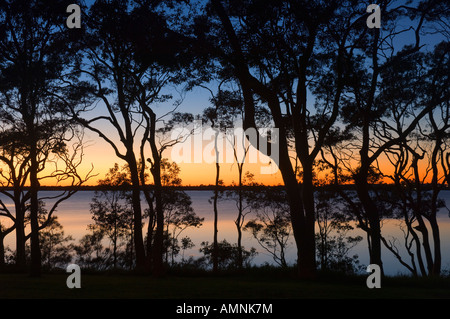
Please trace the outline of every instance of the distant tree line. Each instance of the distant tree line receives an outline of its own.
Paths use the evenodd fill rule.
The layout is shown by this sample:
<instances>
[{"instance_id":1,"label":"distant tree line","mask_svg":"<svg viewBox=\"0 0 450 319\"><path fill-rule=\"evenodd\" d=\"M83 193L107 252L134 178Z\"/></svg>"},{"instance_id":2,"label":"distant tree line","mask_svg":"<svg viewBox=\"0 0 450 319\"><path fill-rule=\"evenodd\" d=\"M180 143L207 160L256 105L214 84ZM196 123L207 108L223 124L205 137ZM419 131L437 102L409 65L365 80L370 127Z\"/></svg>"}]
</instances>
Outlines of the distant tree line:
<instances>
[{"instance_id":1,"label":"distant tree line","mask_svg":"<svg viewBox=\"0 0 450 319\"><path fill-rule=\"evenodd\" d=\"M272 156L282 175L284 186L282 194L246 194L244 161L234 152L238 171L236 191L226 195L237 203L237 246L217 240L220 192L220 162L216 161L215 192L212 200L215 219L212 245L206 241L201 248L215 272L226 263L219 256L231 247L235 267L242 268L251 254L242 247L242 231L248 231L281 267L286 265L284 248L291 234L297 251L296 270L301 277L314 277L317 270L356 264L346 255L354 243L363 240L346 234L352 222L365 233L371 263L383 266L381 251L384 244L414 276L441 275L442 267L438 214L446 208L439 194L450 184L449 39L449 5L447 1L425 0L415 2L386 0L378 2L382 16L381 29L366 26L368 1L171 1L96 1L82 7L82 29L66 29L65 22L68 0L37 1L7 0L0 2L0 192L15 204L11 207L0 201L0 266L6 262L4 238L14 232L16 237L15 266L20 272L29 269L36 276L61 253L48 253L46 240L59 227L54 214L59 204L72 196L78 188L93 177L94 168L82 177L79 169L84 156L83 132L95 133L107 143L125 168L114 167L101 183L127 184L124 192L99 191L92 203L93 231L76 250L86 264L108 255L114 268L121 264L135 271L162 275L182 248L192 245L180 235L186 227L200 227L202 220L191 210L190 199L182 192L167 193L165 186L177 185L175 166L164 160L166 151L187 136L171 137L172 128L190 125L197 116L218 132L239 119L245 128L277 127L280 131L276 139L258 133L256 146L269 145L265 155ZM212 96L202 115L177 112L185 95L194 88L205 88ZM408 261L399 253L395 243L383 235L382 224L387 217L402 220ZM51 180L75 186L49 198L40 185ZM105 236L112 242L112 251L104 252L99 243ZM259 209L259 216L245 223L246 212ZM156 111L159 104L167 107L161 115ZM389 192L377 186L390 182ZM348 184L356 186L351 191L340 186ZM279 150L276 158L270 152L271 148Z\"/></svg>"}]
</instances>

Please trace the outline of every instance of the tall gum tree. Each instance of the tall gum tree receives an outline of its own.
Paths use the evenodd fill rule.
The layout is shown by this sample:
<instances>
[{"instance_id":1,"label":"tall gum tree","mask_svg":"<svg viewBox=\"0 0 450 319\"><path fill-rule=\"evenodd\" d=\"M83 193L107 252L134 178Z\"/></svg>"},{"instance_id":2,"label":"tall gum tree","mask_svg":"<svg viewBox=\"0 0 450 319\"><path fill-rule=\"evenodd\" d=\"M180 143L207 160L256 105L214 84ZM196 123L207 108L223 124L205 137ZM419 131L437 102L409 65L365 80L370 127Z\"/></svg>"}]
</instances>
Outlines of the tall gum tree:
<instances>
[{"instance_id":1,"label":"tall gum tree","mask_svg":"<svg viewBox=\"0 0 450 319\"><path fill-rule=\"evenodd\" d=\"M75 131L65 115L64 105L57 96L65 96L74 105L81 103L87 97L83 94L72 95L65 82L70 77L68 70L73 63L77 49L76 42L80 32L68 32L62 19L69 2L56 0L45 3L38 1L4 1L0 3L0 72L1 82L0 89L2 132L2 161L9 169L9 175L4 175L7 185L14 188L12 199L15 203L16 213L15 221L17 236L17 263L20 269L24 263L24 247L26 239L31 238L31 275L39 276L41 272L41 256L39 240L39 231L47 226L59 203L71 196L73 192L64 193L56 197L56 202L49 211L47 221L39 222L40 201L48 199L39 195L41 181L48 178L60 181L67 179L72 180L72 185L81 183L84 179L75 172L82 158L82 143L76 143L74 154L70 155L68 149L68 142ZM30 235L24 236L24 219L28 211L31 230ZM57 166L49 173L44 171L50 169L48 163L64 162L65 169ZM76 152L79 156L76 161Z\"/></svg>"},{"instance_id":2,"label":"tall gum tree","mask_svg":"<svg viewBox=\"0 0 450 319\"><path fill-rule=\"evenodd\" d=\"M433 94L432 90L420 97L414 91L409 96L410 100L405 108L393 110L386 106L398 102L393 100L384 101L380 91L388 85L396 85L394 77L389 78L388 73L394 65L404 65L406 60L411 59L415 60L414 55L423 49L424 38L423 33L444 15L448 15L448 6L442 1L424 1L411 7L385 1L379 3L383 16L383 28L368 29L363 23L355 30L361 44L350 52L348 59L349 93L345 99L341 114L341 118L356 138L353 142L355 159L358 166L351 171L356 188L357 197L362 209L354 211L362 229L367 231L370 263L379 265L383 270L381 253L382 243L381 226L382 214L373 195L372 177L384 152L395 146L406 142L422 119L447 98L444 93ZM418 83L422 85L428 81L430 74L423 73L423 77L416 77L422 67L419 63L416 67L416 73L413 71L406 75L405 85L397 88L397 92L407 94L411 87L418 88ZM397 115L401 115L400 126L391 128L392 118ZM403 35L409 31L409 38ZM347 163L347 168L353 164ZM403 24L397 23L404 20Z\"/></svg>"},{"instance_id":3,"label":"tall gum tree","mask_svg":"<svg viewBox=\"0 0 450 319\"><path fill-rule=\"evenodd\" d=\"M227 75L231 73L241 87L244 104L244 129L257 127L255 122L256 102L260 101L268 107L275 126L279 129L278 144L279 151L277 164L281 172L286 189L290 206L290 214L294 236L298 251L298 267L299 275L312 278L315 274L315 219L313 173L315 159L329 130L337 119L341 94L344 86L343 67L346 51L351 45L350 31L354 19L352 6L354 2L309 2L267 1L255 4L249 2L239 3L212 0L207 6L212 17L207 24L203 18L196 21L209 27L209 31L200 38L209 40L211 49ZM327 65L330 71L329 79L334 85L335 89L326 104L312 116L308 98L311 83L323 74L315 74L315 69L320 65ZM292 157L301 163L302 177L300 182L292 162ZM259 143L268 142L264 137L259 136Z\"/></svg>"},{"instance_id":4,"label":"tall gum tree","mask_svg":"<svg viewBox=\"0 0 450 319\"><path fill-rule=\"evenodd\" d=\"M167 19L164 9L166 1L143 2L131 1L96 1L85 16L84 59L79 68L79 72L87 78L86 88L97 98L99 102L83 109L73 110L72 115L75 120L89 130L97 134L112 147L117 157L126 162L130 172L134 218L134 242L136 254L136 267L139 272L151 269L156 275L162 272L163 264L163 240L164 218L161 197L162 188L160 172L162 153L171 143L164 145L158 145L159 124L164 116L171 117L172 128L177 119L182 122L189 120L189 116L178 113L171 109L161 115L155 111L152 104L168 102L173 96L164 89L169 84L179 84L180 80L174 71L182 67L176 51L183 47L176 34L167 27ZM156 231L152 247L144 245L142 226L143 210L140 196L143 190L151 213L149 226L156 220ZM145 173L148 163L154 184L153 197L147 191Z\"/></svg>"}]
</instances>

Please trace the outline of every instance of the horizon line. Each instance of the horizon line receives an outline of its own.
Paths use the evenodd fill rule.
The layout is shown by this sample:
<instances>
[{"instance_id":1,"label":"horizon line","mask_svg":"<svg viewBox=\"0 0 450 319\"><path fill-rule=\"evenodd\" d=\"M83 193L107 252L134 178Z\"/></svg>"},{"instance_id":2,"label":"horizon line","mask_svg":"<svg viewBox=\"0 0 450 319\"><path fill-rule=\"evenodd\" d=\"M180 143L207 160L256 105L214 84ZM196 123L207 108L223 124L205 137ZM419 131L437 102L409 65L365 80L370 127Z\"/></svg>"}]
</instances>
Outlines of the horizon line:
<instances>
[{"instance_id":1,"label":"horizon line","mask_svg":"<svg viewBox=\"0 0 450 319\"><path fill-rule=\"evenodd\" d=\"M72 185L41 185L38 189L45 190L73 189L83 190L96 189L100 190L105 189L117 189L130 190L132 185L109 186L111 185L80 185L76 186ZM223 189L234 189L239 188L239 185L217 185L211 184L207 185L203 184L197 185L172 185L162 186L162 188L169 189L167 188L180 189L203 189L205 190L218 188ZM348 188L355 187L356 183L347 183L345 184L326 184L314 186L314 188L326 188L339 187ZM283 188L286 186L282 184L272 185L267 185L262 184L258 185L240 185L244 188ZM395 183L388 183L383 182L379 183L372 183L371 186L379 187L384 186L395 186ZM0 191L9 190L14 190L14 186L0 186ZM450 190L450 185L441 184L441 190ZM150 189L154 188L154 184L140 186L141 189L147 188ZM420 186L427 188L433 186L431 183L427 183ZM31 188L30 186L23 186L22 189L27 190Z\"/></svg>"}]
</instances>

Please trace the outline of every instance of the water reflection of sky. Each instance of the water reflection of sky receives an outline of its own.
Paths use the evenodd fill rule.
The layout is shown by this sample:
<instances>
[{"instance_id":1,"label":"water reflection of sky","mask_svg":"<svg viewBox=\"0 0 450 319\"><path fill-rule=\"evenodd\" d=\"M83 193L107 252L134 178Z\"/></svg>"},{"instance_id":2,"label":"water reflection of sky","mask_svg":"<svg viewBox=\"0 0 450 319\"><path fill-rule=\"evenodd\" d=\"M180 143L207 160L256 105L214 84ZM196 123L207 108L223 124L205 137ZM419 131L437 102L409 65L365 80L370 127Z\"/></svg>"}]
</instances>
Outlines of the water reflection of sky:
<instances>
[{"instance_id":1,"label":"water reflection of sky","mask_svg":"<svg viewBox=\"0 0 450 319\"><path fill-rule=\"evenodd\" d=\"M72 235L77 242L87 231L87 225L93 222L89 211L89 203L94 195L93 191L83 191L77 193L71 198L60 205L56 213L59 221L64 227L65 235ZM185 252L185 257L193 256L197 258L201 255L199 251L201 243L205 240L212 244L213 236L213 205L208 201L214 193L207 191L187 191L193 202L193 207L197 215L205 218L203 225L199 228L186 229L179 237L189 236L196 246ZM218 236L219 241L225 239L231 243L237 243L237 232L234 222L237 212L235 203L231 201L220 201L219 206L219 213ZM439 215L439 222L441 242L442 268L450 270L450 219L447 212L442 211ZM409 258L404 248L403 233L400 229L400 220L384 220L382 228L383 235L388 239L396 238L396 244L403 258L409 263ZM350 256L357 254L361 265L367 266L369 262L366 235L361 229L355 229L348 234L354 236L359 235L363 237L362 241L349 252ZM273 263L272 257L263 250L249 232L243 232L243 246L247 249L254 247L260 252L252 261L256 264L261 264L265 262ZM386 275L395 275L399 273L409 274L407 269L400 264L393 255L383 246L383 260ZM286 252L287 261L292 264L296 259L296 249L292 239ZM15 248L15 237L14 232L5 237L5 246ZM450 190L441 193L450 208ZM1 218L6 227L12 224L9 219ZM12 204L7 201L8 208L13 208ZM252 218L249 214L246 221ZM49 202L46 207L51 207ZM143 229L146 230L146 224Z\"/></svg>"}]
</instances>

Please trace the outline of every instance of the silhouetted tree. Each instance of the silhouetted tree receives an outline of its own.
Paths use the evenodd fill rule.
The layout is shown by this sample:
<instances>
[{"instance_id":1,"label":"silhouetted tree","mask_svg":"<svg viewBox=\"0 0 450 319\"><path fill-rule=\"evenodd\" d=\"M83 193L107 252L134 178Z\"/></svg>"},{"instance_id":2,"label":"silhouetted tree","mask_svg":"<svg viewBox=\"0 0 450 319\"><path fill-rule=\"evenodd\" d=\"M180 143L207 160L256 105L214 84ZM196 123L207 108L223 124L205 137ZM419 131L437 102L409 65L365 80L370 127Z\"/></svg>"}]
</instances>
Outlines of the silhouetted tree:
<instances>
[{"instance_id":1,"label":"silhouetted tree","mask_svg":"<svg viewBox=\"0 0 450 319\"><path fill-rule=\"evenodd\" d=\"M438 101L435 109L429 110L424 118L418 124L416 129L404 141L384 152L394 168L394 173L385 175L395 184L394 193L394 207L397 213L397 217L404 221L405 246L411 262L404 261L392 241L382 238L383 242L388 249L392 251L402 264L416 276L439 275L441 270L441 247L437 215L440 209L445 207L445 203L438 196L445 184L446 174L445 158L448 151L448 131L450 127L450 119L448 107L449 95L449 82L447 62L449 58L448 42L442 42L437 45L433 51L425 54L421 52L407 61L390 66L383 75L386 79L381 93L382 99L388 103L387 107L394 115L392 120L393 124L391 130L401 136L403 117L399 114L415 99L419 99L421 104L428 105ZM415 90L405 94L399 90L398 85L405 85L410 78L419 84L415 86L411 85L404 86L408 89ZM420 80L409 75L417 68L421 70Z\"/></svg>"},{"instance_id":2,"label":"silhouetted tree","mask_svg":"<svg viewBox=\"0 0 450 319\"><path fill-rule=\"evenodd\" d=\"M59 222L57 217L54 216L47 227L40 232L40 239L42 254L42 264L45 269L49 270L58 269L58 268L63 269L72 261L72 245L68 243L74 240L71 235L66 236L62 226Z\"/></svg>"},{"instance_id":3,"label":"silhouetted tree","mask_svg":"<svg viewBox=\"0 0 450 319\"><path fill-rule=\"evenodd\" d=\"M118 250L121 240L126 239L126 246L133 237L133 229L131 226L133 223L133 218L132 205L131 201L132 197L131 192L125 188L130 185L129 174L126 168L119 169L119 167L116 163L109 171L105 178L99 181L99 186L106 187L114 187L114 189L106 189L95 192L95 195L90 205L90 210L94 224L89 225L89 228L102 234L106 235L113 245L113 267L117 268Z\"/></svg>"},{"instance_id":4,"label":"silhouetted tree","mask_svg":"<svg viewBox=\"0 0 450 319\"><path fill-rule=\"evenodd\" d=\"M5 200L0 200L1 207L1 215L7 217L13 222L12 226L6 229L2 229L2 240L10 232L19 227L16 231L16 265L17 269L25 269L25 226L26 204L29 195L24 190L24 186L27 181L29 167L26 163L30 160L28 156L21 156L25 148L18 138L19 132L14 133L7 129L6 121L2 120L4 127L2 127L1 150L2 154L0 158L2 165L7 167L1 169L1 176L0 183L5 189L9 186L13 186L13 191L7 191L2 189L0 192L4 195L6 199L11 199L14 204L14 212L9 208Z\"/></svg>"},{"instance_id":5,"label":"silhouetted tree","mask_svg":"<svg viewBox=\"0 0 450 319\"><path fill-rule=\"evenodd\" d=\"M218 213L217 204L221 194L220 165L225 155L220 153L219 145L228 147L231 146L238 171L238 180L236 188L238 214L235 223L238 233L238 238L237 242L239 259L238 264L242 265L242 255L241 251L242 243L242 229L244 222L244 206L242 193L244 173L244 166L250 145L247 143L245 132L236 134L232 133L230 129L243 121L243 105L242 94L239 90L223 89L229 79L225 78L220 81L215 94L210 88L205 87L211 94L210 101L212 106L207 108L203 111L202 118L203 123L207 123L215 131L214 142L214 153L216 161L216 173L214 195L213 199L214 215L214 234L213 245L218 249L217 242L218 244L217 235L218 231L217 227ZM257 115L258 123L262 126L267 113L266 109L260 108ZM217 260L215 263L213 254L213 271L217 270ZM227 192L229 198L233 197L234 192Z\"/></svg>"},{"instance_id":6,"label":"silhouetted tree","mask_svg":"<svg viewBox=\"0 0 450 319\"><path fill-rule=\"evenodd\" d=\"M149 131L149 135L143 141L149 144L151 151L151 157L146 159L150 164L150 171L153 178L153 192L152 196L145 188L144 193L149 206L150 219L149 224L149 230L147 236L147 242L152 243L151 248L151 257L153 260L153 273L157 276L161 275L164 271L163 267L165 214L164 209L164 197L167 193L163 191L164 183L172 183L181 181L178 177L179 167L174 163L171 164L164 160L163 155L164 151L169 148L186 139L189 134L181 134L174 138L168 138L167 136L175 127L179 128L192 122L193 116L188 113L182 113L170 111L165 115L169 114L173 115L166 123L163 119L164 125L160 128L156 128L158 122L154 111L148 106L145 94L143 99L138 100L143 109L143 115ZM141 154L143 154L144 143L141 143ZM176 175L169 168L175 168ZM161 170L168 168L168 173ZM156 223L156 230L151 229ZM141 177L144 172L141 171Z\"/></svg>"},{"instance_id":7,"label":"silhouetted tree","mask_svg":"<svg viewBox=\"0 0 450 319\"><path fill-rule=\"evenodd\" d=\"M400 61L419 49L422 26L449 12L444 1L424 1L414 5L397 5L389 1L380 2L384 27L371 29L366 25L367 13L367 4L353 1L303 2L282 1L246 2L242 3L211 0L204 7L205 14L195 18L191 32L209 54L216 58L220 75L234 78L242 91L244 103L244 128L256 128L255 115L259 100L269 108L273 122L279 130L279 166L286 188L291 208L291 219L299 256L299 273L305 276L312 276L315 270L314 227L314 170L318 153L323 149L325 140L338 120L342 108L349 100L358 99L359 110L352 114L367 119L358 123L362 128L361 168L356 176L360 198L372 226L371 261L381 265L379 220L373 204L367 196L367 182L374 162L385 147L371 153L367 132L377 117L375 101L380 71L389 65ZM387 39L392 40L406 32L408 28L414 33L412 45L394 50L392 45L382 46ZM403 29L397 20L410 18L414 26ZM292 167L291 154L301 169L300 183L297 179L297 170ZM315 108L313 113L309 101L311 95L315 100ZM263 136L259 136L259 143L266 142ZM396 143L398 139L386 145L387 147ZM368 64L373 71L367 72Z\"/></svg>"},{"instance_id":8,"label":"silhouetted tree","mask_svg":"<svg viewBox=\"0 0 450 319\"><path fill-rule=\"evenodd\" d=\"M213 106L207 108L203 111L202 118L202 122L208 124L215 131L214 140L214 149L216 173L215 176L213 203L214 217L213 242L212 262L213 266L213 272L217 272L219 269L219 263L218 256L219 252L218 231L218 203L223 182L220 178L220 165L222 161L219 159L224 156L220 153L219 144L223 144L219 142L219 138L223 138L223 133L225 133L227 128L233 127L237 112L239 112L239 108L236 105L236 98L233 98L233 92L222 90L222 85L226 82L222 81L219 85L217 94L214 94L211 89L207 88L211 94L210 101Z\"/></svg>"},{"instance_id":9,"label":"silhouetted tree","mask_svg":"<svg viewBox=\"0 0 450 319\"><path fill-rule=\"evenodd\" d=\"M191 249L194 247L195 247L195 245L192 241L188 236L186 236L181 239L182 260L181 261L183 265L186 261L184 254L186 250Z\"/></svg>"},{"instance_id":10,"label":"silhouetted tree","mask_svg":"<svg viewBox=\"0 0 450 319\"><path fill-rule=\"evenodd\" d=\"M248 205L249 213L255 213L255 217L246 223L242 230L249 231L263 249L271 255L273 259L279 266L288 267L286 256L286 251L290 243L292 232L289 210L289 205L285 190L279 187L266 187L261 184L253 183L243 189L244 202ZM247 176L250 174L247 172ZM249 179L252 180L251 176Z\"/></svg>"},{"instance_id":11,"label":"silhouetted tree","mask_svg":"<svg viewBox=\"0 0 450 319\"><path fill-rule=\"evenodd\" d=\"M134 240L136 256L136 265L139 270L143 270L145 266L145 252L142 234L142 218L138 162L135 152L136 143L139 139L136 123L141 122L135 102L130 96L127 90L131 80L129 73L134 69L133 59L134 47L129 35L129 29L134 22L132 10L129 1L115 1L111 3L104 1L96 1L90 8L89 13L84 15L83 24L86 31L86 35L83 42L86 65L80 65L80 72L87 76L92 93L102 101L105 111L98 116L88 119L82 118L84 111L90 110L90 106L79 110L73 110L72 115L77 122L100 136L113 148L117 157L125 161L128 165L131 177L132 197L134 220ZM98 125L105 121L113 130L107 133ZM119 143L115 141L112 132L117 133Z\"/></svg>"},{"instance_id":12,"label":"silhouetted tree","mask_svg":"<svg viewBox=\"0 0 450 319\"><path fill-rule=\"evenodd\" d=\"M104 235L98 232L93 232L83 236L79 241L79 243L74 245L73 248L75 251L75 258L74 262L81 267L86 269L97 270L105 270L109 268L111 264L111 255L109 250L105 249L102 242Z\"/></svg>"},{"instance_id":13,"label":"silhouetted tree","mask_svg":"<svg viewBox=\"0 0 450 319\"><path fill-rule=\"evenodd\" d=\"M330 187L327 185L323 185L316 192L317 201L316 210L316 218L318 227L318 231L316 235L317 258L320 269L353 274L358 272L358 256L354 254L351 258L348 254L352 248L358 244L363 238L360 236L353 236L349 235L349 231L351 231L355 228L350 224L353 220L353 215L349 212L345 202L336 191L334 187Z\"/></svg>"},{"instance_id":14,"label":"silhouetted tree","mask_svg":"<svg viewBox=\"0 0 450 319\"><path fill-rule=\"evenodd\" d=\"M150 106L154 103L164 103L172 98L172 94L165 94L161 91L170 83L179 83L173 71L175 66L179 69L176 49L180 47L174 33L168 27L167 16L164 10L165 1L146 2L124 1L96 1L84 19L87 32L84 42L85 65L80 65L80 71L87 76L92 93L100 99L105 110L101 115L90 118L83 118L91 108L72 112L74 119L88 129L96 133L112 147L118 157L126 162L130 171L134 220L134 236L137 268L142 271L151 258L155 276L162 271L163 238L164 218L162 210L160 176L160 165L162 149L157 145L158 124L161 119ZM156 203L155 213L157 229L151 256L147 256L142 234L142 207L140 196L142 189L149 205L153 199ZM154 184L154 196L149 196L146 192L144 175L147 161L151 165L150 169ZM100 126L103 121L114 129L108 133ZM147 156L144 150L149 148L151 156ZM166 113L171 115L175 112L171 110ZM117 141L110 133L116 134Z\"/></svg>"},{"instance_id":15,"label":"silhouetted tree","mask_svg":"<svg viewBox=\"0 0 450 319\"><path fill-rule=\"evenodd\" d=\"M279 130L278 142L279 160L275 162L279 167L287 190L294 236L298 250L298 261L299 273L303 276L313 276L315 269L314 210L313 171L314 161L323 144L323 140L337 119L344 82L343 77L346 51L355 45L351 36L354 21L364 17L364 13L359 14L349 3L336 1L328 2L314 2L266 1L262 4L226 2L212 0L206 8L211 19L198 19L198 24L209 31L201 36L212 48L212 52L220 52L217 56L225 74L232 74L242 90L244 105L244 129L257 127L255 118L258 100L268 107L272 121ZM325 76L335 89L328 97L328 103L321 105L314 116L308 111L307 93L312 83ZM297 173L292 166L290 150L295 152L294 159L299 159L302 169L302 185L297 181ZM258 144L276 142L259 135Z\"/></svg>"},{"instance_id":16,"label":"silhouetted tree","mask_svg":"<svg viewBox=\"0 0 450 319\"><path fill-rule=\"evenodd\" d=\"M422 66L414 56L420 49L420 33L424 24L428 21L434 19L440 10L440 5L436 6L431 2L427 2L417 8L406 11L406 15L414 14L415 34L412 45L406 46L401 50L395 51L383 47L381 43L387 37L395 38L400 31L395 23L389 24L382 32L378 29L368 33L361 31L367 38L368 43L364 52L355 55L352 61L353 74L351 84L353 97L346 101L347 105L343 109L343 115L349 125L358 132L353 135L359 140L353 153L357 155L359 166L353 171L353 175L359 200L362 206L359 217L360 227L368 232L370 258L370 262L382 266L381 253L381 220L382 216L372 192L370 178L372 172L379 170L377 164L383 152L397 144L405 142L421 120L441 102L444 97L441 93L422 96L418 94L421 85L426 82L425 78L432 75L426 71L419 76L422 70ZM386 106L392 105L396 102L391 99L384 101L384 96L378 92L385 86L396 86L396 94L409 94L407 103L397 104L397 111ZM395 81L389 76L393 66L406 66L408 60L412 62L407 70L402 71L400 82ZM388 21L395 21L402 12L393 11L383 17ZM390 116L399 120L402 126L397 129L391 126ZM367 73L367 63L370 63L373 72ZM383 5L381 10L386 10ZM397 86L402 83L401 87Z\"/></svg>"},{"instance_id":17,"label":"silhouetted tree","mask_svg":"<svg viewBox=\"0 0 450 319\"><path fill-rule=\"evenodd\" d=\"M224 240L218 243L219 250L218 259L218 270L233 270L241 268L238 263L238 250L236 244L231 244L224 239ZM207 264L212 265L212 256L214 247L206 241L201 243L202 248L200 248L200 252L202 252L206 258ZM254 258L257 253L255 248L251 248L248 252L243 246L242 250L243 254L243 262L245 267L249 267L252 259Z\"/></svg>"},{"instance_id":18,"label":"silhouetted tree","mask_svg":"<svg viewBox=\"0 0 450 319\"><path fill-rule=\"evenodd\" d=\"M4 245L4 238L10 233L15 230L14 229L15 225L9 227L5 227L0 221L0 270L3 269L6 263L6 249ZM1 212L0 216L5 216ZM5 214L9 217L9 212Z\"/></svg>"},{"instance_id":19,"label":"silhouetted tree","mask_svg":"<svg viewBox=\"0 0 450 319\"><path fill-rule=\"evenodd\" d=\"M224 198L235 202L238 213L238 215L234 222L238 233L237 243L238 251L238 265L243 266L242 261L242 238L245 222L245 218L252 210L252 206L257 205L257 200L255 200L256 193L260 191L260 188L253 189L252 187L261 185L254 182L254 175L247 171L244 176L243 171L245 160L244 158L239 162L236 152L236 148L234 148L235 160L237 161L238 171L238 184L232 184L231 187L224 191ZM242 155L245 157L248 151L248 147ZM239 139L245 139L245 136L240 136Z\"/></svg>"},{"instance_id":20,"label":"silhouetted tree","mask_svg":"<svg viewBox=\"0 0 450 319\"><path fill-rule=\"evenodd\" d=\"M171 262L173 266L174 260L180 249L178 241L179 236L189 227L201 227L204 218L197 216L192 206L192 201L189 195L185 191L176 188L181 186L182 181L179 175L180 170L178 165L174 162L170 162L166 159L161 160L161 181L164 188L162 195L162 207L164 214L165 233L167 237L166 263L168 262L169 254L170 252ZM153 227L151 231L155 232L155 227Z\"/></svg>"},{"instance_id":21,"label":"silhouetted tree","mask_svg":"<svg viewBox=\"0 0 450 319\"><path fill-rule=\"evenodd\" d=\"M41 270L41 254L39 240L39 230L46 226L50 220L39 225L39 200L38 195L42 173L53 156L59 156L68 161L67 131L71 134L70 130L71 126L64 114L65 105L59 100L62 96L74 106L84 102L86 95L80 91L72 91L67 84L68 78L76 82L76 76L67 71L76 60L76 42L78 31L69 32L64 28L62 18L69 2L56 0L44 4L39 1L3 1L0 5L0 23L1 27L0 52L1 88L0 86L2 132L6 138L6 155L2 159L10 170L9 186L15 186L14 198L17 210L16 226L18 250L17 259L19 267L23 267L24 259L24 202L29 201L29 212L31 231L31 274L38 276ZM74 172L77 164L65 162L66 168L61 171L57 167L51 177L61 180L66 178L71 179L76 185L84 179ZM29 185L28 195L17 195L23 191L24 179ZM74 194L63 193L56 203L59 203ZM54 209L49 209L49 219ZM17 171L19 176L13 176Z\"/></svg>"},{"instance_id":22,"label":"silhouetted tree","mask_svg":"<svg viewBox=\"0 0 450 319\"><path fill-rule=\"evenodd\" d=\"M381 221L384 213L388 212L378 200L378 193L372 184L381 182L384 170L380 168L380 161L385 151L407 141L410 135L427 113L433 110L446 97L438 90L430 90L428 94L420 94L425 83L433 83L434 76L425 69L417 56L422 49L423 31L428 27L434 28L438 25L435 21L448 16L448 5L439 1L424 1L413 6L405 5L396 6L387 1L380 3L384 26L380 29L368 29L364 21L356 21L352 33L354 38L358 39L358 44L347 52L344 67L345 96L342 100L341 119L346 126L337 139L324 143L330 158L329 163L336 180L347 181L349 176L356 186L357 199L344 192L340 193L354 213L360 228L367 232L370 262L382 266L381 253L382 238L381 233ZM336 90L326 81L321 81L316 88L324 101ZM395 23L400 19L409 20L409 25L405 26ZM407 30L412 32L412 36L398 41ZM390 97L382 93L388 86L392 89ZM405 97L400 104L396 99L399 95ZM387 38L391 44L387 48L384 44ZM411 41L406 46L403 40L407 39Z\"/></svg>"}]
</instances>

